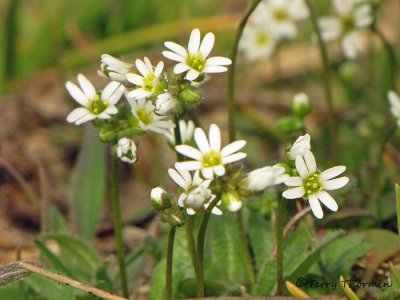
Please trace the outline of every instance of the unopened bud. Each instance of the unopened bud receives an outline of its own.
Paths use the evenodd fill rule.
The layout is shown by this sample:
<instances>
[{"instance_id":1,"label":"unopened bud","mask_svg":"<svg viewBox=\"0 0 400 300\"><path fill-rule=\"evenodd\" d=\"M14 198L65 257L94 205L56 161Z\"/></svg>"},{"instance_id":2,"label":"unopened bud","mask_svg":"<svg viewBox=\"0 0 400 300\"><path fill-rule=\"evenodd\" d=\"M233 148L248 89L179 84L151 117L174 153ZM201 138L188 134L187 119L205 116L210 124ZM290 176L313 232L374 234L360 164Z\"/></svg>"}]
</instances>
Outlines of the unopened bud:
<instances>
[{"instance_id":1,"label":"unopened bud","mask_svg":"<svg viewBox=\"0 0 400 300\"><path fill-rule=\"evenodd\" d=\"M196 104L200 101L201 97L201 94L198 88L188 85L179 93L178 100L185 105L192 105Z\"/></svg>"},{"instance_id":2,"label":"unopened bud","mask_svg":"<svg viewBox=\"0 0 400 300\"><path fill-rule=\"evenodd\" d=\"M156 187L151 190L151 202L153 206L156 210L162 210L164 207L165 209L165 201L167 194L167 193L164 189L160 187Z\"/></svg>"},{"instance_id":3,"label":"unopened bud","mask_svg":"<svg viewBox=\"0 0 400 300\"><path fill-rule=\"evenodd\" d=\"M242 206L242 202L239 195L236 191L232 190L227 192L226 192L222 195L221 199L224 206L231 212L235 212L239 210Z\"/></svg>"},{"instance_id":4,"label":"unopened bud","mask_svg":"<svg viewBox=\"0 0 400 300\"><path fill-rule=\"evenodd\" d=\"M100 129L100 131L99 136L101 141L105 143L114 141L117 139L118 135L116 131L112 128L104 127Z\"/></svg>"},{"instance_id":5,"label":"unopened bud","mask_svg":"<svg viewBox=\"0 0 400 300\"><path fill-rule=\"evenodd\" d=\"M311 110L311 107L309 98L306 94L302 93L301 93L294 96L291 106L293 114L301 118L303 118L309 114Z\"/></svg>"}]
</instances>

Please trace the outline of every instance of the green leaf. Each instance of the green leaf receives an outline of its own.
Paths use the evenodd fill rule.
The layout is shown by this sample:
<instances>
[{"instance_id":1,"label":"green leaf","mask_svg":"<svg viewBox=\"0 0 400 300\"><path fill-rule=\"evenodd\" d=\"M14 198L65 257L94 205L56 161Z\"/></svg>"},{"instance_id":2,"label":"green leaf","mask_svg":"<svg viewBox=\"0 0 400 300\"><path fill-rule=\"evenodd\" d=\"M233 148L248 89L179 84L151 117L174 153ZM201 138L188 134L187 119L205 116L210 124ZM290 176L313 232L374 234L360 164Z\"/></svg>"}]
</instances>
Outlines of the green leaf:
<instances>
[{"instance_id":1,"label":"green leaf","mask_svg":"<svg viewBox=\"0 0 400 300\"><path fill-rule=\"evenodd\" d=\"M92 127L87 127L83 143L74 171L71 186L72 213L74 226L79 235L86 239L90 239L96 231L96 227L103 204L106 190L105 169L105 151L104 146L99 140L96 130Z\"/></svg>"},{"instance_id":2,"label":"green leaf","mask_svg":"<svg viewBox=\"0 0 400 300\"><path fill-rule=\"evenodd\" d=\"M227 291L227 287L223 284L222 283L210 280L205 280L204 285L205 283L205 292L207 296L212 296L214 297L223 295ZM193 279L186 279L180 282L179 285L179 289L185 296L186 297L192 298L196 298L197 294L197 286L196 279L192 278Z\"/></svg>"},{"instance_id":3,"label":"green leaf","mask_svg":"<svg viewBox=\"0 0 400 300\"><path fill-rule=\"evenodd\" d=\"M59 235L54 234L52 235L47 235L43 238L46 240L55 240L59 245L64 259L63 262L66 268L72 272L76 277L81 276L82 280L86 282L91 280L94 278L97 271L101 265L101 260L99 256L93 248L86 242L77 238L72 237L67 235L57 234Z\"/></svg>"},{"instance_id":4,"label":"green leaf","mask_svg":"<svg viewBox=\"0 0 400 300\"><path fill-rule=\"evenodd\" d=\"M35 297L35 299L46 300L55 300L53 299L62 300L70 300L74 299L74 295L76 291L75 289L71 287L54 281L36 274L34 274L28 278L24 281L29 287L42 297ZM14 299L19 299L18 297Z\"/></svg>"},{"instance_id":5,"label":"green leaf","mask_svg":"<svg viewBox=\"0 0 400 300\"><path fill-rule=\"evenodd\" d=\"M398 184L395 185L396 197L396 206L397 218L398 232L400 238L400 188Z\"/></svg>"},{"instance_id":6,"label":"green leaf","mask_svg":"<svg viewBox=\"0 0 400 300\"><path fill-rule=\"evenodd\" d=\"M21 290L21 286L18 284L13 284L8 286L2 287L0 289L0 299L4 299L27 300L29 299L29 294L22 289Z\"/></svg>"},{"instance_id":7,"label":"green leaf","mask_svg":"<svg viewBox=\"0 0 400 300\"><path fill-rule=\"evenodd\" d=\"M207 233L210 241L206 242L205 249L207 250L205 260L206 267L205 274L207 279L226 282L234 283L238 284L243 282L245 278L245 267L243 259L244 256L242 251L238 229L236 220L233 214L226 213L222 215L211 219Z\"/></svg>"}]
</instances>

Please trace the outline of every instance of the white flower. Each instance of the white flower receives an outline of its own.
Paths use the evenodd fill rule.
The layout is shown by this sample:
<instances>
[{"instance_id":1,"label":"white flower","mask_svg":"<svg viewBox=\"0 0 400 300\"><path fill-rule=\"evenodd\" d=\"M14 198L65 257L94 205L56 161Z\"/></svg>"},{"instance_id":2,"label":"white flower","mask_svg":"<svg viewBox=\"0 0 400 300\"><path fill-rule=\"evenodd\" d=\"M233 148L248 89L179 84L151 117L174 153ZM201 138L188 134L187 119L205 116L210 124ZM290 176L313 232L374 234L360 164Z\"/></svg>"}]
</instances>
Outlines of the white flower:
<instances>
[{"instance_id":1,"label":"white flower","mask_svg":"<svg viewBox=\"0 0 400 300\"><path fill-rule=\"evenodd\" d=\"M195 160L176 163L176 168L183 169L191 171L196 170L201 170L202 176L207 179L213 178L215 173L216 176L223 176L225 173L225 169L224 165L238 161L246 157L246 154L242 152L237 152L245 146L246 142L243 140L236 141L227 145L221 151L221 136L219 127L213 123L209 130L209 136L208 141L204 131L200 128L196 128L195 131L194 136L198 149L188 145L180 145L176 146L176 151Z\"/></svg>"},{"instance_id":2,"label":"white flower","mask_svg":"<svg viewBox=\"0 0 400 300\"><path fill-rule=\"evenodd\" d=\"M197 79L202 73L219 73L227 71L227 67L224 67L231 64L231 60L229 58L221 57L220 56L207 58L212 50L214 44L215 38L214 34L210 32L205 35L201 42L200 30L196 28L191 33L187 49L176 43L168 41L163 44L171 51L163 51L163 55L169 59L178 62L173 69L175 74L179 74L187 72L185 78L190 81Z\"/></svg>"},{"instance_id":3,"label":"white flower","mask_svg":"<svg viewBox=\"0 0 400 300\"><path fill-rule=\"evenodd\" d=\"M112 56L107 54L103 54L101 57L101 70L98 71L98 74L102 77L106 78L123 83L127 83L126 77L125 75L132 70L134 66L133 64L122 61Z\"/></svg>"},{"instance_id":4,"label":"white flower","mask_svg":"<svg viewBox=\"0 0 400 300\"><path fill-rule=\"evenodd\" d=\"M156 187L151 190L151 201L154 207L158 209L162 208L164 203L163 202L164 199L167 194L167 193L164 189L160 187Z\"/></svg>"},{"instance_id":5,"label":"white flower","mask_svg":"<svg viewBox=\"0 0 400 300\"><path fill-rule=\"evenodd\" d=\"M257 24L250 24L245 27L242 37L239 44L239 49L247 61L255 61L271 57L275 50L278 42L278 36L272 31L270 26L266 26Z\"/></svg>"},{"instance_id":6,"label":"white flower","mask_svg":"<svg viewBox=\"0 0 400 300\"><path fill-rule=\"evenodd\" d=\"M304 136L300 136L294 143L288 151L288 155L290 159L295 160L297 156L304 156L305 153L311 150L311 146L310 141L311 138L309 134L305 134Z\"/></svg>"},{"instance_id":7,"label":"white flower","mask_svg":"<svg viewBox=\"0 0 400 300\"><path fill-rule=\"evenodd\" d=\"M131 164L136 162L137 158L136 153L136 149L137 149L135 144L134 141L124 137L124 138L119 139L117 146L116 153L117 151L117 156L124 162L131 163Z\"/></svg>"},{"instance_id":8,"label":"white flower","mask_svg":"<svg viewBox=\"0 0 400 300\"><path fill-rule=\"evenodd\" d=\"M236 212L241 209L242 205L242 202L240 197L236 190L231 190L226 192L222 195L222 202L225 207L231 212Z\"/></svg>"},{"instance_id":9,"label":"white flower","mask_svg":"<svg viewBox=\"0 0 400 300\"><path fill-rule=\"evenodd\" d=\"M305 19L309 16L309 12L303 0L268 0L270 1L263 2L258 6L254 14L253 18L256 23L267 25L270 27L270 30L275 32L279 37L292 39L297 36L298 31L296 21L300 21Z\"/></svg>"},{"instance_id":10,"label":"white flower","mask_svg":"<svg viewBox=\"0 0 400 300\"><path fill-rule=\"evenodd\" d=\"M138 87L128 93L128 97L135 99L145 98L153 95L159 82L159 78L163 70L164 64L161 60L154 69L149 59L146 56L143 61L139 59L136 60L135 64L138 71L141 75L130 73L126 74L126 77L129 82L132 83Z\"/></svg>"},{"instance_id":11,"label":"white flower","mask_svg":"<svg viewBox=\"0 0 400 300\"><path fill-rule=\"evenodd\" d=\"M290 176L285 173L285 168L276 165L274 166L268 166L254 170L248 173L246 177L241 184L246 190L253 191L261 191L271 186L277 185L282 183Z\"/></svg>"},{"instance_id":12,"label":"white flower","mask_svg":"<svg viewBox=\"0 0 400 300\"><path fill-rule=\"evenodd\" d=\"M134 116L139 122L139 126L144 130L149 130L158 133L164 133L167 129L172 128L175 126L172 121L168 120L162 120L166 117L156 115L154 111L156 107L152 103L144 98L138 99L132 99L128 98L128 101L131 107L131 111Z\"/></svg>"},{"instance_id":13,"label":"white flower","mask_svg":"<svg viewBox=\"0 0 400 300\"><path fill-rule=\"evenodd\" d=\"M157 99L155 104L156 106L156 113L160 115L166 115L170 113L174 110L178 103L178 102L174 96L167 92L157 96Z\"/></svg>"},{"instance_id":14,"label":"white flower","mask_svg":"<svg viewBox=\"0 0 400 300\"><path fill-rule=\"evenodd\" d=\"M372 13L372 7L368 4L355 5L357 1L355 0L332 0L338 17L331 16L325 17L321 17L318 21L321 30L322 38L327 41L334 40L340 37L341 41L341 47L346 57L350 59L355 58L362 49L361 40L358 31L363 28L367 27L372 24L373 20Z\"/></svg>"},{"instance_id":15,"label":"white flower","mask_svg":"<svg viewBox=\"0 0 400 300\"><path fill-rule=\"evenodd\" d=\"M199 175L199 171L196 171L192 177L189 171L178 169L177 170L170 168L168 172L172 180L179 186L184 190L180 195L178 199L178 206L186 208L189 215L192 215L199 211L204 211L208 206L215 198L211 191L208 187L212 180L211 179L203 180ZM220 209L216 207L212 208L212 213L217 215L221 215L222 213Z\"/></svg>"},{"instance_id":16,"label":"white flower","mask_svg":"<svg viewBox=\"0 0 400 300\"><path fill-rule=\"evenodd\" d=\"M108 84L101 93L98 93L92 84L87 79L84 75L80 74L77 77L80 87L69 81L65 85L68 91L75 101L84 106L74 109L67 117L67 121L79 125L97 118L100 119L109 119L110 117L118 112L116 105L120 99L124 91L124 87L120 83L113 81Z\"/></svg>"},{"instance_id":17,"label":"white flower","mask_svg":"<svg viewBox=\"0 0 400 300\"><path fill-rule=\"evenodd\" d=\"M339 189L347 184L350 178L343 176L344 177L335 178L346 170L346 166L337 166L326 170L322 172L317 171L315 158L311 151L307 151L304 156L297 156L295 160L296 169L300 176L298 177L290 177L284 181L284 184L293 188L291 188L283 192L282 196L288 199L294 199L302 197L308 200L314 215L320 219L323 217L323 212L319 201L321 201L326 207L332 211L337 211L338 207L337 203L327 191Z\"/></svg>"},{"instance_id":18,"label":"white flower","mask_svg":"<svg viewBox=\"0 0 400 300\"><path fill-rule=\"evenodd\" d=\"M388 94L388 100L390 103L391 107L390 109L393 116L397 119L397 123L400 128L400 99L398 95L393 91L389 91Z\"/></svg>"},{"instance_id":19,"label":"white flower","mask_svg":"<svg viewBox=\"0 0 400 300\"><path fill-rule=\"evenodd\" d=\"M185 120L181 120L179 121L179 125L180 131L182 144L188 144L192 141L195 128L194 121L190 120L186 122ZM175 145L175 138L174 129L170 129L164 133L168 140L168 141L171 145Z\"/></svg>"}]
</instances>

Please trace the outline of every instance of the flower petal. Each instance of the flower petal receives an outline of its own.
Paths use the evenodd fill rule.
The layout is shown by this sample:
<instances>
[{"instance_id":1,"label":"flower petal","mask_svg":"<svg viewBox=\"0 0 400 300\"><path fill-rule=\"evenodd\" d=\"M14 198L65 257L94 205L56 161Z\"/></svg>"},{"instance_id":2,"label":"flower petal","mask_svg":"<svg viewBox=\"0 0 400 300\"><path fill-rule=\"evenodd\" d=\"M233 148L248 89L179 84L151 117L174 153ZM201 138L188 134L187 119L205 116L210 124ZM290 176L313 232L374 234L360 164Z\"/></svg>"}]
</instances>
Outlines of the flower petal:
<instances>
[{"instance_id":1,"label":"flower petal","mask_svg":"<svg viewBox=\"0 0 400 300\"><path fill-rule=\"evenodd\" d=\"M323 212L320 204L318 199L316 195L314 194L309 196L309 203L313 213L318 219L322 219L323 215Z\"/></svg>"},{"instance_id":2,"label":"flower petal","mask_svg":"<svg viewBox=\"0 0 400 300\"><path fill-rule=\"evenodd\" d=\"M342 177L326 181L322 181L322 185L323 189L328 190L335 190L341 188L346 185L349 181L349 178L344 176L345 177Z\"/></svg>"},{"instance_id":3,"label":"flower petal","mask_svg":"<svg viewBox=\"0 0 400 300\"><path fill-rule=\"evenodd\" d=\"M211 124L209 131L209 137L210 147L211 149L219 152L221 147L221 135L220 130L218 126L214 124Z\"/></svg>"},{"instance_id":4,"label":"flower petal","mask_svg":"<svg viewBox=\"0 0 400 300\"><path fill-rule=\"evenodd\" d=\"M321 202L329 209L332 211L336 211L338 210L338 206L336 202L329 193L328 193L324 191L320 191L320 192L316 194L316 195Z\"/></svg>"},{"instance_id":5,"label":"flower petal","mask_svg":"<svg viewBox=\"0 0 400 300\"><path fill-rule=\"evenodd\" d=\"M113 81L108 84L107 85L104 89L101 94L101 99L107 101L111 96L111 95L122 85L118 82Z\"/></svg>"},{"instance_id":6,"label":"flower petal","mask_svg":"<svg viewBox=\"0 0 400 300\"><path fill-rule=\"evenodd\" d=\"M95 99L96 95L96 90L92 84L84 75L80 74L79 74L77 78L78 78L78 81L82 89L86 96L90 99Z\"/></svg>"},{"instance_id":7,"label":"flower petal","mask_svg":"<svg viewBox=\"0 0 400 300\"><path fill-rule=\"evenodd\" d=\"M198 53L200 45L200 30L197 28L191 32L191 33L188 45L188 50L190 54L194 54Z\"/></svg>"},{"instance_id":8,"label":"flower petal","mask_svg":"<svg viewBox=\"0 0 400 300\"><path fill-rule=\"evenodd\" d=\"M222 215L222 211L217 207L213 207L212 212L211 210L212 214L217 215Z\"/></svg>"},{"instance_id":9,"label":"flower petal","mask_svg":"<svg viewBox=\"0 0 400 300\"><path fill-rule=\"evenodd\" d=\"M210 53L214 45L215 40L215 36L213 33L209 32L204 37L201 43L200 49L199 50L204 58L208 56Z\"/></svg>"},{"instance_id":10,"label":"flower petal","mask_svg":"<svg viewBox=\"0 0 400 300\"><path fill-rule=\"evenodd\" d=\"M333 178L343 173L346 169L346 167L344 166L337 166L328 169L324 171L319 175L322 180L328 180Z\"/></svg>"},{"instance_id":11,"label":"flower petal","mask_svg":"<svg viewBox=\"0 0 400 300\"><path fill-rule=\"evenodd\" d=\"M150 74L150 73L147 67L143 61L139 59L136 59L135 64L137 69L144 77Z\"/></svg>"},{"instance_id":12,"label":"flower petal","mask_svg":"<svg viewBox=\"0 0 400 300\"><path fill-rule=\"evenodd\" d=\"M196 79L197 79L200 74L201 73L193 69L190 69L188 73L186 75L185 79L190 80L188 81L192 81Z\"/></svg>"},{"instance_id":13,"label":"flower petal","mask_svg":"<svg viewBox=\"0 0 400 300\"><path fill-rule=\"evenodd\" d=\"M227 67L221 66L206 66L203 71L205 73L222 73L227 71L228 70Z\"/></svg>"},{"instance_id":14,"label":"flower petal","mask_svg":"<svg viewBox=\"0 0 400 300\"><path fill-rule=\"evenodd\" d=\"M154 72L155 76L158 77L160 76L162 72L164 67L164 63L161 61L156 65Z\"/></svg>"},{"instance_id":15,"label":"flower petal","mask_svg":"<svg viewBox=\"0 0 400 300\"><path fill-rule=\"evenodd\" d=\"M183 62L185 61L185 57L181 56L180 55L175 53L175 52L168 51L164 51L163 50L162 55L165 57L169 59L174 61Z\"/></svg>"},{"instance_id":16,"label":"flower petal","mask_svg":"<svg viewBox=\"0 0 400 300\"><path fill-rule=\"evenodd\" d=\"M223 157L222 162L223 164L227 164L231 163L244 159L247 155L248 154L241 152L240 152L227 156Z\"/></svg>"},{"instance_id":17,"label":"flower petal","mask_svg":"<svg viewBox=\"0 0 400 300\"><path fill-rule=\"evenodd\" d=\"M311 151L306 151L304 155L304 160L307 166L307 167L309 174L312 174L316 172L316 163L315 158Z\"/></svg>"},{"instance_id":18,"label":"flower petal","mask_svg":"<svg viewBox=\"0 0 400 300\"><path fill-rule=\"evenodd\" d=\"M184 63L179 63L177 64L176 64L173 70L175 74L180 74L189 70L190 68L189 66Z\"/></svg>"},{"instance_id":19,"label":"flower petal","mask_svg":"<svg viewBox=\"0 0 400 300\"><path fill-rule=\"evenodd\" d=\"M177 169L181 169L185 170L192 171L196 170L201 169L201 163L198 161L187 161L183 162L176 162L175 164L175 168Z\"/></svg>"},{"instance_id":20,"label":"flower petal","mask_svg":"<svg viewBox=\"0 0 400 300\"><path fill-rule=\"evenodd\" d=\"M202 176L206 179L212 179L214 176L213 168L211 167L207 168L201 169Z\"/></svg>"},{"instance_id":21,"label":"flower petal","mask_svg":"<svg viewBox=\"0 0 400 300\"><path fill-rule=\"evenodd\" d=\"M137 74L132 73L128 73L127 75L126 73L126 78L129 82L134 84L138 86L142 86L143 84L143 76L141 76Z\"/></svg>"},{"instance_id":22,"label":"flower petal","mask_svg":"<svg viewBox=\"0 0 400 300\"><path fill-rule=\"evenodd\" d=\"M206 60L206 66L226 66L231 64L232 63L231 59L225 57L219 56L214 56L216 57L211 57Z\"/></svg>"},{"instance_id":23,"label":"flower petal","mask_svg":"<svg viewBox=\"0 0 400 300\"><path fill-rule=\"evenodd\" d=\"M96 116L89 112L89 113L85 115L81 118L76 121L75 124L78 125L85 123L92 120L96 118Z\"/></svg>"},{"instance_id":24,"label":"flower petal","mask_svg":"<svg viewBox=\"0 0 400 300\"><path fill-rule=\"evenodd\" d=\"M242 140L238 140L238 141L233 142L225 146L221 151L222 158L223 157L224 157L232 154L243 148L246 144L246 141Z\"/></svg>"},{"instance_id":25,"label":"flower petal","mask_svg":"<svg viewBox=\"0 0 400 300\"><path fill-rule=\"evenodd\" d=\"M83 93L81 89L77 88L79 87L77 86L71 82L67 82L65 85L67 89L70 94L74 99L77 102L81 105L87 107L88 103L88 97Z\"/></svg>"},{"instance_id":26,"label":"flower petal","mask_svg":"<svg viewBox=\"0 0 400 300\"><path fill-rule=\"evenodd\" d=\"M170 168L168 169L168 173L172 180L178 185L186 191L190 186L188 184L177 170Z\"/></svg>"},{"instance_id":27,"label":"flower petal","mask_svg":"<svg viewBox=\"0 0 400 300\"><path fill-rule=\"evenodd\" d=\"M80 107L75 109L71 112L69 114L67 117L67 121L70 123L74 123L81 118L88 114L89 114L89 112L86 108Z\"/></svg>"},{"instance_id":28,"label":"flower petal","mask_svg":"<svg viewBox=\"0 0 400 300\"><path fill-rule=\"evenodd\" d=\"M306 164L303 157L299 155L299 156L296 157L295 160L296 169L301 177L304 178L308 177L310 174L309 172Z\"/></svg>"},{"instance_id":29,"label":"flower petal","mask_svg":"<svg viewBox=\"0 0 400 300\"><path fill-rule=\"evenodd\" d=\"M197 160L201 160L202 158L202 153L197 149L191 146L187 145L179 145L175 147L176 151L190 158Z\"/></svg>"},{"instance_id":30,"label":"flower petal","mask_svg":"<svg viewBox=\"0 0 400 300\"><path fill-rule=\"evenodd\" d=\"M166 47L174 52L175 52L181 56L185 57L186 56L188 55L187 50L182 46L174 42L173 42L168 41L164 43L165 47Z\"/></svg>"},{"instance_id":31,"label":"flower petal","mask_svg":"<svg viewBox=\"0 0 400 300\"><path fill-rule=\"evenodd\" d=\"M217 176L221 176L225 175L225 169L223 165L220 165L213 167L213 171Z\"/></svg>"},{"instance_id":32,"label":"flower petal","mask_svg":"<svg viewBox=\"0 0 400 300\"><path fill-rule=\"evenodd\" d=\"M284 191L282 194L283 197L287 199L295 199L300 198L304 195L305 191L302 185L298 187L292 188Z\"/></svg>"},{"instance_id":33,"label":"flower petal","mask_svg":"<svg viewBox=\"0 0 400 300\"><path fill-rule=\"evenodd\" d=\"M206 136L204 132L201 128L196 128L194 134L195 141L200 151L204 154L204 153L208 153L210 151L210 147Z\"/></svg>"},{"instance_id":34,"label":"flower petal","mask_svg":"<svg viewBox=\"0 0 400 300\"><path fill-rule=\"evenodd\" d=\"M284 181L284 183L285 185L290 186L302 186L303 182L303 181L301 177L290 177L288 178Z\"/></svg>"}]
</instances>

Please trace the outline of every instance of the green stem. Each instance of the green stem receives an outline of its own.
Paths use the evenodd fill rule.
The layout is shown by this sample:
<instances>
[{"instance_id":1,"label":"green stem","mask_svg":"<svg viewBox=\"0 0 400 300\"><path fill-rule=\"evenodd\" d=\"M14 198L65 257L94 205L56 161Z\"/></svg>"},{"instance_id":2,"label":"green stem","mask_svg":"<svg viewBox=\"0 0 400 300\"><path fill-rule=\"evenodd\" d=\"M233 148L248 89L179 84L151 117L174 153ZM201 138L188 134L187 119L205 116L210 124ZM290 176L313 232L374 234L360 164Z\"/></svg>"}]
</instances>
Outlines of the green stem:
<instances>
[{"instance_id":1,"label":"green stem","mask_svg":"<svg viewBox=\"0 0 400 300\"><path fill-rule=\"evenodd\" d=\"M277 221L278 223L276 229L277 251L277 296L283 296L284 288L283 265L283 259L284 237L284 223L286 210L286 206L287 202L283 197L280 201Z\"/></svg>"},{"instance_id":2,"label":"green stem","mask_svg":"<svg viewBox=\"0 0 400 300\"><path fill-rule=\"evenodd\" d=\"M229 139L231 142L235 140L236 136L235 119L235 72L237 61L238 48L241 37L246 24L249 18L258 5L262 0L252 0L249 5L244 16L241 21L236 31L232 50L231 54L231 58L232 62L228 75L228 83L227 88L228 100L227 104L228 112L229 134Z\"/></svg>"},{"instance_id":3,"label":"green stem","mask_svg":"<svg viewBox=\"0 0 400 300\"><path fill-rule=\"evenodd\" d=\"M238 226L239 231L240 241L243 253L244 253L244 261L247 274L251 290L254 290L255 282L255 272L252 259L249 250L245 232L242 211L240 210L236 212L236 218Z\"/></svg>"},{"instance_id":4,"label":"green stem","mask_svg":"<svg viewBox=\"0 0 400 300\"><path fill-rule=\"evenodd\" d=\"M196 245L193 232L194 230L194 216L187 216L185 226L186 235L188 243L188 250L191 257L192 262L194 270L196 271Z\"/></svg>"},{"instance_id":5,"label":"green stem","mask_svg":"<svg viewBox=\"0 0 400 300\"><path fill-rule=\"evenodd\" d=\"M112 208L114 225L116 245L117 256L119 267L121 283L122 292L124 297L128 298L128 292L127 277L125 261L124 252L124 248L122 236L121 210L120 206L119 187L119 160L117 157L113 157L112 161L111 172L111 190Z\"/></svg>"},{"instance_id":6,"label":"green stem","mask_svg":"<svg viewBox=\"0 0 400 300\"><path fill-rule=\"evenodd\" d=\"M167 300L171 300L172 298L172 276L173 256L173 251L176 228L175 226L171 226L168 237L167 253L166 262L166 298Z\"/></svg>"},{"instance_id":7,"label":"green stem","mask_svg":"<svg viewBox=\"0 0 400 300\"><path fill-rule=\"evenodd\" d=\"M181 133L180 128L179 119L180 119L178 115L175 115L174 118L175 127L174 129L175 145L181 145L182 143ZM181 161L183 160L183 156L178 152L176 150L176 153L177 161Z\"/></svg>"},{"instance_id":8,"label":"green stem","mask_svg":"<svg viewBox=\"0 0 400 300\"><path fill-rule=\"evenodd\" d=\"M328 123L330 134L330 145L331 155L334 161L337 161L338 149L337 131L334 112L333 95L332 97L331 79L330 68L327 49L325 44L322 38L322 34L318 25L317 17L316 13L312 4L312 0L306 0L307 5L310 12L310 16L313 27L315 32L317 36L318 44L319 49L323 65L323 71L322 76L326 102L328 114Z\"/></svg>"},{"instance_id":9,"label":"green stem","mask_svg":"<svg viewBox=\"0 0 400 300\"><path fill-rule=\"evenodd\" d=\"M377 35L381 41L384 47L387 54L391 76L391 89L395 90L396 84L396 80L397 70L398 64L395 51L391 45L380 30L376 27L376 23L372 28L372 29Z\"/></svg>"},{"instance_id":10,"label":"green stem","mask_svg":"<svg viewBox=\"0 0 400 300\"><path fill-rule=\"evenodd\" d=\"M205 297L204 271L204 248L205 236L212 210L221 198L217 195L217 197L211 203L208 207L204 214L204 216L200 228L198 232L197 245L196 277L197 289L197 297L200 298Z\"/></svg>"}]
</instances>

